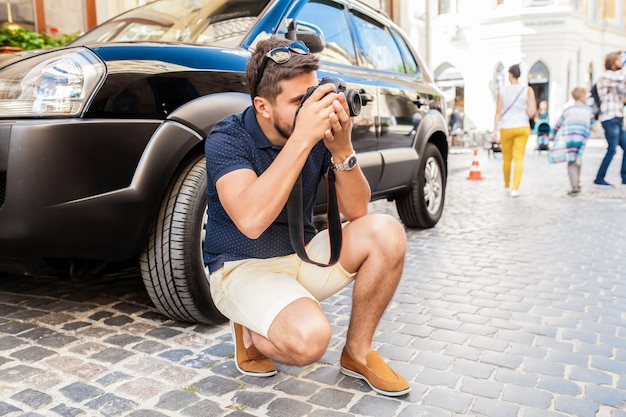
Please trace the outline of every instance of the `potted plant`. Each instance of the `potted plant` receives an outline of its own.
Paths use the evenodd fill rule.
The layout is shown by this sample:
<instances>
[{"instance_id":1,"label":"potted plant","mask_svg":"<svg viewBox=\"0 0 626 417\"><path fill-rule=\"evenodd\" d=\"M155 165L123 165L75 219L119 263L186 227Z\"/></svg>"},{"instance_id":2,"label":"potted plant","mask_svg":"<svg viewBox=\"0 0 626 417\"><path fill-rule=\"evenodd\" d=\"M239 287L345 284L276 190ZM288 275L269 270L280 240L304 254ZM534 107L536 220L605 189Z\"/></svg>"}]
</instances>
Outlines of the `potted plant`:
<instances>
[{"instance_id":1,"label":"potted plant","mask_svg":"<svg viewBox=\"0 0 626 417\"><path fill-rule=\"evenodd\" d=\"M76 35L72 35L64 34L52 36L44 32L38 33L24 28L0 27L0 52L13 52L21 50L26 50L56 47L64 45L76 37ZM53 27L50 31L54 34L59 32Z\"/></svg>"}]
</instances>

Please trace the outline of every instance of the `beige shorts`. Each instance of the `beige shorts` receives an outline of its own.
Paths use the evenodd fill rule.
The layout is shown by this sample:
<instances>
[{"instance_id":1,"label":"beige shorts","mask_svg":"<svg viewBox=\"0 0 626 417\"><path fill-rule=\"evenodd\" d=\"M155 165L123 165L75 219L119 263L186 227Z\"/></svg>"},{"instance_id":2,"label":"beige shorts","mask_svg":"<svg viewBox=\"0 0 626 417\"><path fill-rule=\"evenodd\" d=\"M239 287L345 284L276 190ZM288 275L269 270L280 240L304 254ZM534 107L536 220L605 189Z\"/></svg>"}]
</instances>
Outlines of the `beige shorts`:
<instances>
[{"instance_id":1,"label":"beige shorts","mask_svg":"<svg viewBox=\"0 0 626 417\"><path fill-rule=\"evenodd\" d=\"M218 309L228 318L268 338L269 328L276 317L288 304L300 298L310 298L318 302L336 293L353 281L355 273L349 273L338 263L329 267L323 267L303 262L296 254L281 257L265 259L250 259L228 262L212 274L209 279L213 301ZM318 262L327 262L330 254L328 235L325 231L316 235L306 247L309 258Z\"/></svg>"}]
</instances>

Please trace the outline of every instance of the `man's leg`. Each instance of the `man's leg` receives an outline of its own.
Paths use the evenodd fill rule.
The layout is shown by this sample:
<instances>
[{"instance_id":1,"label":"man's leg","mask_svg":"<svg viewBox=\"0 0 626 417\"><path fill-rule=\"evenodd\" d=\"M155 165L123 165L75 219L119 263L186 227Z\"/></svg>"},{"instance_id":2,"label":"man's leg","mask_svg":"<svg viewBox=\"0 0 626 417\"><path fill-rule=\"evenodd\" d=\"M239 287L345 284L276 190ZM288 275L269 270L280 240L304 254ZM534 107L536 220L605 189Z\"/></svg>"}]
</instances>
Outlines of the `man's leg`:
<instances>
[{"instance_id":1,"label":"man's leg","mask_svg":"<svg viewBox=\"0 0 626 417\"><path fill-rule=\"evenodd\" d=\"M345 347L356 360L365 363L365 357L372 349L372 342L376 328L384 312L395 292L402 274L406 249L406 235L403 226L392 216L373 214L358 219L348 224L344 229L343 244L340 263L347 271L357 272L353 290L353 303Z\"/></svg>"},{"instance_id":2,"label":"man's leg","mask_svg":"<svg viewBox=\"0 0 626 417\"><path fill-rule=\"evenodd\" d=\"M302 365L313 362L323 355L330 339L331 330L327 319L319 304L313 297L296 279L298 272L296 255L271 259L254 259L228 264L223 268L211 275L211 290L214 302L221 312L232 321L243 326L238 334L243 342L242 351L253 346L263 355L271 359L287 364ZM349 276L346 281L346 285L352 280Z\"/></svg>"},{"instance_id":3,"label":"man's leg","mask_svg":"<svg viewBox=\"0 0 626 417\"><path fill-rule=\"evenodd\" d=\"M595 182L601 185L605 181L605 177L611 162L616 152L617 144L618 146L620 127L616 118L605 121L601 123L604 130L607 143L607 150L596 175Z\"/></svg>"},{"instance_id":4,"label":"man's leg","mask_svg":"<svg viewBox=\"0 0 626 417\"><path fill-rule=\"evenodd\" d=\"M405 395L411 390L411 386L404 377L389 366L372 347L372 342L377 325L395 292L402 273L406 248L406 238L404 228L394 219L389 216L379 215L370 215L350 223L352 227L344 233L344 238L347 243L340 259L348 270L358 270L353 289L353 306L345 345L340 360L341 372L349 376L365 380L373 390L384 395L393 396Z\"/></svg>"},{"instance_id":5,"label":"man's leg","mask_svg":"<svg viewBox=\"0 0 626 417\"><path fill-rule=\"evenodd\" d=\"M365 357L372 349L372 341L377 326L398 285L402 273L406 248L406 235L403 226L391 216L379 214L372 214L350 222L343 229L342 249L339 263L344 270L350 273L357 272L354 282L352 311L346 343L346 348L356 360L365 363ZM256 333L251 333L253 344L265 355L280 362L303 365L313 362L324 354L331 336L331 328L321 307L309 299L298 299L283 309L276 317L270 328L267 339ZM315 284L302 283L320 300L338 291L351 282L351 276L346 276L343 282L335 282L330 289L313 288ZM321 271L313 278L321 284L326 281ZM302 268L317 268L307 266Z\"/></svg>"},{"instance_id":6,"label":"man's leg","mask_svg":"<svg viewBox=\"0 0 626 417\"><path fill-rule=\"evenodd\" d=\"M619 141L619 145L622 149L623 152L621 168L620 172L621 176L622 184L626 184L626 128L625 130L622 123L622 125L620 131Z\"/></svg>"}]
</instances>

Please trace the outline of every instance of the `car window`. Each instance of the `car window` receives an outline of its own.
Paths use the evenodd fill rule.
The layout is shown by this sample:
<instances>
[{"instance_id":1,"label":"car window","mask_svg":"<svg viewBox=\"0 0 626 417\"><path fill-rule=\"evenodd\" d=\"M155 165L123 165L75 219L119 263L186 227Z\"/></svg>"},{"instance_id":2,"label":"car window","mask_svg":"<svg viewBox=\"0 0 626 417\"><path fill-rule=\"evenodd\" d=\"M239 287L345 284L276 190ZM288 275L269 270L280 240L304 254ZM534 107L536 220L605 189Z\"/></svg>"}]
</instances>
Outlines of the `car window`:
<instances>
[{"instance_id":1,"label":"car window","mask_svg":"<svg viewBox=\"0 0 626 417\"><path fill-rule=\"evenodd\" d=\"M380 23L358 12L353 12L353 19L355 26L355 30L360 41L360 51L368 67L381 70L400 73L406 73L403 58L390 32Z\"/></svg>"},{"instance_id":2,"label":"car window","mask_svg":"<svg viewBox=\"0 0 626 417\"><path fill-rule=\"evenodd\" d=\"M340 5L325 3L326 2L310 1L300 11L296 17L297 20L303 21L314 24L320 28L324 35L326 43L326 47L320 54L320 60L328 62L332 62L349 65L356 65L356 55L352 38L344 10Z\"/></svg>"},{"instance_id":3,"label":"car window","mask_svg":"<svg viewBox=\"0 0 626 417\"><path fill-rule=\"evenodd\" d=\"M94 42L158 41L218 45L229 47L237 46L250 29L256 22L259 15L270 0L244 0L227 2L210 0L160 0L123 14L104 24L98 26L72 42L73 45L83 45Z\"/></svg>"},{"instance_id":4,"label":"car window","mask_svg":"<svg viewBox=\"0 0 626 417\"><path fill-rule=\"evenodd\" d=\"M417 62L410 49L403 38L396 32L392 30L392 33L401 53L401 54L406 65L406 69L409 74L418 76L418 78L421 78L421 70Z\"/></svg>"}]
</instances>

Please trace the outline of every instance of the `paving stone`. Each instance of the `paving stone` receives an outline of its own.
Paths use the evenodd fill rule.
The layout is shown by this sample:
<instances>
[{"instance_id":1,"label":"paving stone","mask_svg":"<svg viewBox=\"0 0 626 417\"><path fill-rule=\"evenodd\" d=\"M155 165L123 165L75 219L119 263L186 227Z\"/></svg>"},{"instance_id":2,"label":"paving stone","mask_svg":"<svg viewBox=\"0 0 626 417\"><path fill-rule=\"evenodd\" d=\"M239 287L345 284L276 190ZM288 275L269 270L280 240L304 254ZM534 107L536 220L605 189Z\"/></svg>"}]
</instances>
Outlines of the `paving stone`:
<instances>
[{"instance_id":1,"label":"paving stone","mask_svg":"<svg viewBox=\"0 0 626 417\"><path fill-rule=\"evenodd\" d=\"M434 388L425 396L423 404L452 411L456 413L464 413L473 401L473 396L458 392L452 392L439 388Z\"/></svg>"},{"instance_id":2,"label":"paving stone","mask_svg":"<svg viewBox=\"0 0 626 417\"><path fill-rule=\"evenodd\" d=\"M466 377L462 379L460 391L467 394L494 399L499 398L503 390L504 384L492 381L487 381L474 378Z\"/></svg>"},{"instance_id":3,"label":"paving stone","mask_svg":"<svg viewBox=\"0 0 626 417\"><path fill-rule=\"evenodd\" d=\"M133 346L132 349L140 352L148 354L152 354L163 351L170 348L168 345L158 342L150 340L145 340Z\"/></svg>"},{"instance_id":4,"label":"paving stone","mask_svg":"<svg viewBox=\"0 0 626 417\"><path fill-rule=\"evenodd\" d=\"M267 408L267 417L295 417L308 415L312 409L311 405L289 398L280 398L272 401Z\"/></svg>"},{"instance_id":5,"label":"paving stone","mask_svg":"<svg viewBox=\"0 0 626 417\"><path fill-rule=\"evenodd\" d=\"M344 409L348 406L349 402L354 398L354 394L348 392L330 388L323 388L313 395L308 401L313 404L324 406L326 408L335 410Z\"/></svg>"},{"instance_id":6,"label":"paving stone","mask_svg":"<svg viewBox=\"0 0 626 417\"><path fill-rule=\"evenodd\" d=\"M359 416L370 416L383 417L392 416L397 413L398 410L402 404L399 400L391 399L380 396L366 395L357 400L354 405L350 406L349 412L353 413Z\"/></svg>"},{"instance_id":7,"label":"paving stone","mask_svg":"<svg viewBox=\"0 0 626 417\"><path fill-rule=\"evenodd\" d=\"M597 384L610 384L612 380L612 376L605 372L597 370L581 367L573 367L570 371L570 378L576 381L580 381L589 382Z\"/></svg>"},{"instance_id":8,"label":"paving stone","mask_svg":"<svg viewBox=\"0 0 626 417\"><path fill-rule=\"evenodd\" d=\"M510 402L527 405L534 407L545 409L549 406L553 398L552 394L545 391L541 391L523 386L508 385L503 389L502 399Z\"/></svg>"},{"instance_id":9,"label":"paving stone","mask_svg":"<svg viewBox=\"0 0 626 417\"><path fill-rule=\"evenodd\" d=\"M96 380L97 383L103 386L107 386L113 384L132 378L131 375L121 372L113 372L111 373L106 375Z\"/></svg>"},{"instance_id":10,"label":"paving stone","mask_svg":"<svg viewBox=\"0 0 626 417\"><path fill-rule=\"evenodd\" d=\"M78 383L73 383L64 387L59 390L64 396L75 403L79 403L103 394L104 392L103 390L93 386L84 383L76 382Z\"/></svg>"},{"instance_id":11,"label":"paving stone","mask_svg":"<svg viewBox=\"0 0 626 417\"><path fill-rule=\"evenodd\" d=\"M459 374L455 374L450 372L426 368L414 379L418 382L428 385L434 385L436 386L441 385L446 386L450 388L454 388L460 378Z\"/></svg>"},{"instance_id":12,"label":"paving stone","mask_svg":"<svg viewBox=\"0 0 626 417\"><path fill-rule=\"evenodd\" d=\"M226 393L233 390L239 389L242 387L241 383L217 376L209 376L198 381L193 384L194 387L198 389L199 392L205 395L214 395L218 396ZM261 379L260 377L255 379Z\"/></svg>"},{"instance_id":13,"label":"paving stone","mask_svg":"<svg viewBox=\"0 0 626 417\"><path fill-rule=\"evenodd\" d=\"M555 409L569 415L581 417L596 417L598 409L598 405L594 402L589 400L570 396L562 396L555 399Z\"/></svg>"},{"instance_id":14,"label":"paving stone","mask_svg":"<svg viewBox=\"0 0 626 417\"><path fill-rule=\"evenodd\" d=\"M508 402L497 400L482 398L477 398L473 405L471 407L471 412L489 417L517 416L520 409L520 405Z\"/></svg>"},{"instance_id":15,"label":"paving stone","mask_svg":"<svg viewBox=\"0 0 626 417\"><path fill-rule=\"evenodd\" d=\"M128 414L128 417L167 417L167 415L162 413L155 410L143 409L139 409L141 410L135 410Z\"/></svg>"},{"instance_id":16,"label":"paving stone","mask_svg":"<svg viewBox=\"0 0 626 417\"><path fill-rule=\"evenodd\" d=\"M330 409L325 409L323 410L314 410L308 415L311 417L351 417L354 415L352 414L335 411Z\"/></svg>"},{"instance_id":17,"label":"paving stone","mask_svg":"<svg viewBox=\"0 0 626 417\"><path fill-rule=\"evenodd\" d=\"M86 407L92 410L97 410L102 415L106 417L111 417L119 415L136 407L137 403L110 393L106 393L85 403Z\"/></svg>"},{"instance_id":18,"label":"paving stone","mask_svg":"<svg viewBox=\"0 0 626 417\"><path fill-rule=\"evenodd\" d=\"M16 337L12 336L6 336L0 338L0 351L4 351L11 350L23 344L22 340Z\"/></svg>"},{"instance_id":19,"label":"paving stone","mask_svg":"<svg viewBox=\"0 0 626 417\"><path fill-rule=\"evenodd\" d=\"M561 378L546 376L541 377L537 385L538 388L555 393L568 395L574 397L582 393L582 389L581 386L575 383L564 378Z\"/></svg>"},{"instance_id":20,"label":"paving stone","mask_svg":"<svg viewBox=\"0 0 626 417\"><path fill-rule=\"evenodd\" d=\"M598 403L621 408L626 407L626 392L610 387L591 385L587 385L585 389L586 398Z\"/></svg>"},{"instance_id":21,"label":"paving stone","mask_svg":"<svg viewBox=\"0 0 626 417\"><path fill-rule=\"evenodd\" d=\"M95 353L89 357L92 359L113 364L117 363L133 355L133 353L129 351L123 349L113 348L104 348L99 352Z\"/></svg>"},{"instance_id":22,"label":"paving stone","mask_svg":"<svg viewBox=\"0 0 626 417\"><path fill-rule=\"evenodd\" d=\"M120 347L124 347L128 345L138 343L144 340L142 337L125 334L119 335L114 335L103 340L104 343L113 344Z\"/></svg>"},{"instance_id":23,"label":"paving stone","mask_svg":"<svg viewBox=\"0 0 626 417\"><path fill-rule=\"evenodd\" d=\"M526 358L523 368L525 372L531 373L535 373L543 375L556 376L563 376L565 371L565 367L561 364L557 363L553 363L542 360L537 360L533 358Z\"/></svg>"},{"instance_id":24,"label":"paving stone","mask_svg":"<svg viewBox=\"0 0 626 417\"><path fill-rule=\"evenodd\" d=\"M11 321L0 325L0 332L3 333L15 335L31 330L36 327L34 325L17 321Z\"/></svg>"},{"instance_id":25,"label":"paving stone","mask_svg":"<svg viewBox=\"0 0 626 417\"><path fill-rule=\"evenodd\" d=\"M22 411L21 409L5 402L0 401L0 415L7 415L11 413L14 413Z\"/></svg>"},{"instance_id":26,"label":"paving stone","mask_svg":"<svg viewBox=\"0 0 626 417\"><path fill-rule=\"evenodd\" d=\"M193 351L186 349L177 349L173 350L169 350L165 352L160 353L158 356L162 358L166 359L172 362L179 362L184 358L193 355L194 353Z\"/></svg>"},{"instance_id":27,"label":"paving stone","mask_svg":"<svg viewBox=\"0 0 626 417\"><path fill-rule=\"evenodd\" d=\"M11 398L24 404L29 407L36 409L48 404L52 401L52 397L48 394L31 389L26 389L15 394L11 396Z\"/></svg>"},{"instance_id":28,"label":"paving stone","mask_svg":"<svg viewBox=\"0 0 626 417\"><path fill-rule=\"evenodd\" d=\"M42 359L55 354L54 351L36 346L28 347L24 349L17 351L13 352L10 356L24 361L32 362L36 362Z\"/></svg>"},{"instance_id":29,"label":"paving stone","mask_svg":"<svg viewBox=\"0 0 626 417\"><path fill-rule=\"evenodd\" d=\"M51 329L39 327L23 333L21 335L20 333L20 338L24 338L32 340L37 340L44 336L56 333Z\"/></svg>"},{"instance_id":30,"label":"paving stone","mask_svg":"<svg viewBox=\"0 0 626 417\"><path fill-rule=\"evenodd\" d=\"M297 396L309 396L315 392L319 389L318 385L301 380L293 379L288 379L275 385L275 389L283 392L290 395Z\"/></svg>"},{"instance_id":31,"label":"paving stone","mask_svg":"<svg viewBox=\"0 0 626 417\"><path fill-rule=\"evenodd\" d=\"M147 333L146 336L149 336L157 339L166 340L174 337L180 335L181 332L177 330L173 329L163 328L157 328Z\"/></svg>"},{"instance_id":32,"label":"paving stone","mask_svg":"<svg viewBox=\"0 0 626 417\"><path fill-rule=\"evenodd\" d=\"M70 344L78 340L76 337L56 332L54 332L41 337L37 341L37 343L50 348L55 348L57 349Z\"/></svg>"}]
</instances>

